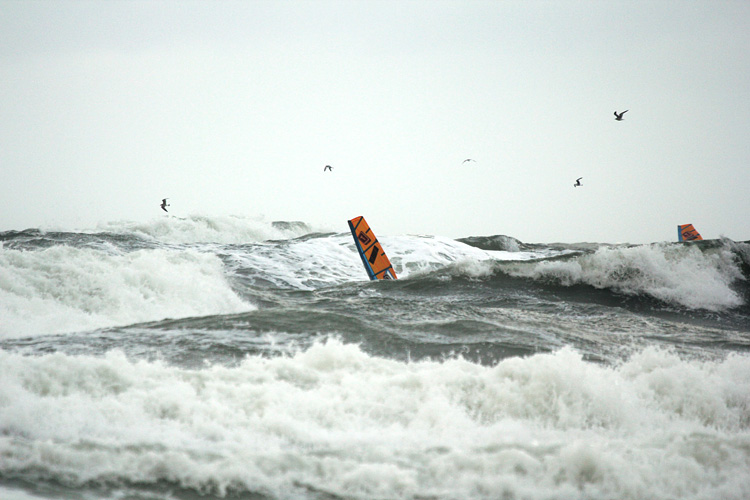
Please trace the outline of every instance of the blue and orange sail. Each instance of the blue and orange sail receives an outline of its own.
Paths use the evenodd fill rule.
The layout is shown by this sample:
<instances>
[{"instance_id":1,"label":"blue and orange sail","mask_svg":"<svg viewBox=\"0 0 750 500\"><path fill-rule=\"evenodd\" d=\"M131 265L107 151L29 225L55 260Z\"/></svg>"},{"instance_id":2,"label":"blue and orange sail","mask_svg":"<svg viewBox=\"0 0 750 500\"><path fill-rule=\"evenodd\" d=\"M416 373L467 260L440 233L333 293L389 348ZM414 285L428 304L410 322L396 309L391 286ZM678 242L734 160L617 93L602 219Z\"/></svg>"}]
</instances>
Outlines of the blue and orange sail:
<instances>
[{"instance_id":1,"label":"blue and orange sail","mask_svg":"<svg viewBox=\"0 0 750 500\"><path fill-rule=\"evenodd\" d=\"M371 280L397 279L396 274L389 260L368 224L362 216L358 216L348 221L357 249L366 270Z\"/></svg>"},{"instance_id":2,"label":"blue and orange sail","mask_svg":"<svg viewBox=\"0 0 750 500\"><path fill-rule=\"evenodd\" d=\"M694 227L693 224L685 224L683 225L678 225L678 241L694 241L703 240L702 236L698 232Z\"/></svg>"}]
</instances>

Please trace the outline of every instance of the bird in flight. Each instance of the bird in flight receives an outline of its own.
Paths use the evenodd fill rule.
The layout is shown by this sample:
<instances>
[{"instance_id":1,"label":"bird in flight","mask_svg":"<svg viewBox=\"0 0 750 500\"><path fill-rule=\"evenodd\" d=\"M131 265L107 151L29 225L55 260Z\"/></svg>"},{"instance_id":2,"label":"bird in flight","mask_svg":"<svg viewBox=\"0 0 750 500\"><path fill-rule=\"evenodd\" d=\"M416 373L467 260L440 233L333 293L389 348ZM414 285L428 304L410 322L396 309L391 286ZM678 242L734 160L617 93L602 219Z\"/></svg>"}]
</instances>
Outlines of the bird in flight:
<instances>
[{"instance_id":1,"label":"bird in flight","mask_svg":"<svg viewBox=\"0 0 750 500\"><path fill-rule=\"evenodd\" d=\"M619 114L616 110L614 113L616 122L617 121L622 121L623 119L623 115L629 110L626 110L620 113Z\"/></svg>"},{"instance_id":2,"label":"bird in flight","mask_svg":"<svg viewBox=\"0 0 750 500\"><path fill-rule=\"evenodd\" d=\"M462 165L467 162L476 162L476 161L470 158L465 159L462 163Z\"/></svg>"},{"instance_id":3,"label":"bird in flight","mask_svg":"<svg viewBox=\"0 0 750 500\"><path fill-rule=\"evenodd\" d=\"M327 171L332 171L332 167L329 165L327 165L324 167L324 171L329 170Z\"/></svg>"},{"instance_id":4,"label":"bird in flight","mask_svg":"<svg viewBox=\"0 0 750 500\"><path fill-rule=\"evenodd\" d=\"M582 186L581 182L579 181L583 178L581 177L579 177L576 181L574 185L574 187Z\"/></svg>"},{"instance_id":5,"label":"bird in flight","mask_svg":"<svg viewBox=\"0 0 750 500\"><path fill-rule=\"evenodd\" d=\"M165 212L169 212L168 211L166 208L167 206L171 206L167 204L167 199L169 198L164 198L166 199L163 199L161 204L160 206Z\"/></svg>"}]
</instances>

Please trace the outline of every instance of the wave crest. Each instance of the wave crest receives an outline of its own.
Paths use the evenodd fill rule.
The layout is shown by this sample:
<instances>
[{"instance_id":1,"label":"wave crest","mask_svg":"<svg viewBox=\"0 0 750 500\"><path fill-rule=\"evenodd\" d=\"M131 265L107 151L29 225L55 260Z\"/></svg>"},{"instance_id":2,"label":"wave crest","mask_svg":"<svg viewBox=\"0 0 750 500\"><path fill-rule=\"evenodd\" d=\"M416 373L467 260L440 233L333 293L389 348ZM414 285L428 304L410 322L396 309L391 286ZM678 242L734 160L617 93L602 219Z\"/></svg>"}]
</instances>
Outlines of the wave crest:
<instances>
[{"instance_id":1,"label":"wave crest","mask_svg":"<svg viewBox=\"0 0 750 500\"><path fill-rule=\"evenodd\" d=\"M42 333L62 333L177 317L230 313L250 310L254 307L240 299L231 288L225 277L221 260L214 255L194 251L140 250L124 254L64 246L56 246L35 252L4 249L0 254L0 311L0 337L20 337Z\"/></svg>"},{"instance_id":2,"label":"wave crest","mask_svg":"<svg viewBox=\"0 0 750 500\"><path fill-rule=\"evenodd\" d=\"M310 234L313 230L307 223L295 221L283 221L269 222L259 218L236 216L214 216L192 215L184 218L168 217L151 220L143 223L123 221L100 224L97 230L118 234L129 234L166 243L180 244L201 243L240 244L259 242L269 240L280 240L294 238Z\"/></svg>"},{"instance_id":3,"label":"wave crest","mask_svg":"<svg viewBox=\"0 0 750 500\"><path fill-rule=\"evenodd\" d=\"M555 282L565 286L583 284L602 289L609 289L629 295L647 295L667 303L693 309L724 310L743 305L743 299L731 286L735 281L744 279L736 254L727 246L702 251L697 245L661 244L621 247L601 247L594 252L568 259L551 259L524 266L515 266L505 269L513 276Z\"/></svg>"}]
</instances>

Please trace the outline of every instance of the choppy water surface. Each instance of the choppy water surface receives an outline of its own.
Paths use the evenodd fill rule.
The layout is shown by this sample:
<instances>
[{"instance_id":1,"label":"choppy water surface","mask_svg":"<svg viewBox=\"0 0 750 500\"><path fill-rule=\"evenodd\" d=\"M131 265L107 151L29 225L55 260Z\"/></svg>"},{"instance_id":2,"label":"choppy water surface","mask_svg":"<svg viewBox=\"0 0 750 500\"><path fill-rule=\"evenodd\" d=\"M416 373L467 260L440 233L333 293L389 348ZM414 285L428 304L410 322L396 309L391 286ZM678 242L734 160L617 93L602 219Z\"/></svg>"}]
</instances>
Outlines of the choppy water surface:
<instances>
[{"instance_id":1,"label":"choppy water surface","mask_svg":"<svg viewBox=\"0 0 750 500\"><path fill-rule=\"evenodd\" d=\"M663 499L750 498L750 244L728 240L642 245L580 245L526 244L504 235L453 240L437 236L378 235L400 279L392 282L368 282L349 232L319 233L303 223L265 223L251 219L194 217L141 224L114 223L86 232L11 231L0 234L0 498L185 499L221 497L263 499Z\"/></svg>"}]
</instances>

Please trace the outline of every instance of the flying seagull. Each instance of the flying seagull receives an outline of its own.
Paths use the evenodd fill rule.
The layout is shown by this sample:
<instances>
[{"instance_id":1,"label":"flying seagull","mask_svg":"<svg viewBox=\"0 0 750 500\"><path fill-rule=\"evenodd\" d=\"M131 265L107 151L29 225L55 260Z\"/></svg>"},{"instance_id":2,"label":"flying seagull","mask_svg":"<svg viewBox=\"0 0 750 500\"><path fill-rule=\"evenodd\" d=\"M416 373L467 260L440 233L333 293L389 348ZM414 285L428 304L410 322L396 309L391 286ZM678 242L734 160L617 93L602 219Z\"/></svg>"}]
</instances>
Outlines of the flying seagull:
<instances>
[{"instance_id":1,"label":"flying seagull","mask_svg":"<svg viewBox=\"0 0 750 500\"><path fill-rule=\"evenodd\" d=\"M623 115L629 110L626 110L620 113L619 114L616 110L614 113L616 122L617 121L622 121L623 119Z\"/></svg>"},{"instance_id":2,"label":"flying seagull","mask_svg":"<svg viewBox=\"0 0 750 500\"><path fill-rule=\"evenodd\" d=\"M579 181L583 178L581 177L579 177L576 181L574 185L574 187L582 186L581 182Z\"/></svg>"},{"instance_id":3,"label":"flying seagull","mask_svg":"<svg viewBox=\"0 0 750 500\"><path fill-rule=\"evenodd\" d=\"M476 162L476 161L470 158L465 159L462 163L462 165L467 162Z\"/></svg>"},{"instance_id":4,"label":"flying seagull","mask_svg":"<svg viewBox=\"0 0 750 500\"><path fill-rule=\"evenodd\" d=\"M324 167L324 171L329 170L327 171L332 171L332 167L329 165L327 165Z\"/></svg>"},{"instance_id":5,"label":"flying seagull","mask_svg":"<svg viewBox=\"0 0 750 500\"><path fill-rule=\"evenodd\" d=\"M162 209L166 212L168 212L166 208L167 206L171 206L167 204L167 199L169 198L165 198L164 200L163 198L161 205L160 205Z\"/></svg>"}]
</instances>

